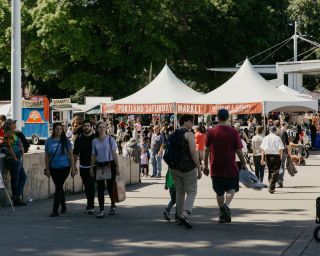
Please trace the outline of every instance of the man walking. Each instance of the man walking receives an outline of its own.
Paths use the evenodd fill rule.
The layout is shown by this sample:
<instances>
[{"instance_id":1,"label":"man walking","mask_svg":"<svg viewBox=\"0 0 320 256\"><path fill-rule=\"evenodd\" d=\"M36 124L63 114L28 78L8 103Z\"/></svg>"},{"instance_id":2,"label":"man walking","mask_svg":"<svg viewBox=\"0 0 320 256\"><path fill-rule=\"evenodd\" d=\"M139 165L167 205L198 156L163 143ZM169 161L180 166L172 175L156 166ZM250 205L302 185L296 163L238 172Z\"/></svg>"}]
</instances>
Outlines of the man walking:
<instances>
[{"instance_id":1,"label":"man walking","mask_svg":"<svg viewBox=\"0 0 320 256\"><path fill-rule=\"evenodd\" d=\"M285 170L285 166L286 158L288 153L289 139L287 132L286 133L287 128L287 124L288 123L284 122L281 127L279 119L275 123L276 129L277 127L276 135L279 136L285 148L284 148L281 159L281 164L280 166L278 179L277 181L279 185L279 188L283 188L284 176Z\"/></svg>"},{"instance_id":2,"label":"man walking","mask_svg":"<svg viewBox=\"0 0 320 256\"><path fill-rule=\"evenodd\" d=\"M193 115L182 115L179 120L180 128L174 132L172 139L174 138L174 144L177 145L176 149L178 156L181 160L175 167L170 169L176 188L176 201L177 217L179 217L179 221L187 228L192 228L192 224L190 223L189 216L191 215L193 206L197 191L197 179L200 179L202 175L198 154L196 150L196 147L194 135L191 131L192 127L193 127L194 117Z\"/></svg>"},{"instance_id":3,"label":"man walking","mask_svg":"<svg viewBox=\"0 0 320 256\"><path fill-rule=\"evenodd\" d=\"M151 141L151 159L153 170L153 175L150 177L153 177L160 178L161 176L162 163L162 159L164 143L164 138L162 134L160 132L160 128L159 126L155 126L154 129L154 133L152 134Z\"/></svg>"},{"instance_id":4,"label":"man walking","mask_svg":"<svg viewBox=\"0 0 320 256\"><path fill-rule=\"evenodd\" d=\"M262 150L261 165L267 164L268 169L269 191L270 193L274 193L277 180L278 180L280 166L281 166L282 153L283 153L284 146L280 137L276 135L276 126L271 126L269 129L269 135L265 136L260 147Z\"/></svg>"},{"instance_id":5,"label":"man walking","mask_svg":"<svg viewBox=\"0 0 320 256\"><path fill-rule=\"evenodd\" d=\"M238 132L226 123L229 117L229 112L225 109L220 109L218 112L218 125L215 127L208 130L204 163L204 174L207 175L209 174L208 160L210 152L210 160L211 176L213 188L216 194L217 202L220 210L219 223L231 222L230 204L235 194L239 189L239 170L236 161L236 153L241 162L242 168L246 168L244 156L242 150L242 143Z\"/></svg>"},{"instance_id":6,"label":"man walking","mask_svg":"<svg viewBox=\"0 0 320 256\"><path fill-rule=\"evenodd\" d=\"M92 142L95 137L92 130L92 125L90 120L84 120L82 127L82 134L76 138L73 153L75 166L79 156L80 160L80 175L82 179L84 185L87 201L86 210L88 214L94 214L94 208L95 186L95 178L90 175L91 160L92 146Z\"/></svg>"}]
</instances>

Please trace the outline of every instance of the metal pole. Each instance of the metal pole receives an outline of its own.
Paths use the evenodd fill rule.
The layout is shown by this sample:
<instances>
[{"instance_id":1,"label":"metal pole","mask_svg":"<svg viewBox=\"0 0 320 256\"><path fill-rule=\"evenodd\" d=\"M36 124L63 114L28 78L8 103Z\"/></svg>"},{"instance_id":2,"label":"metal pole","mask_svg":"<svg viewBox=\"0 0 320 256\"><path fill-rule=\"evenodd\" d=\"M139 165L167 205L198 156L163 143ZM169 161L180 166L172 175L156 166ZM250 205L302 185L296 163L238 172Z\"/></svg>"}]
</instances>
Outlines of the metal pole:
<instances>
[{"instance_id":1,"label":"metal pole","mask_svg":"<svg viewBox=\"0 0 320 256\"><path fill-rule=\"evenodd\" d=\"M11 26L12 30L11 37L11 100L12 118L17 120L17 129L21 130L22 126L21 124L22 116L21 99L22 95L21 84L21 5L20 0L12 0L12 15Z\"/></svg>"},{"instance_id":2,"label":"metal pole","mask_svg":"<svg viewBox=\"0 0 320 256\"><path fill-rule=\"evenodd\" d=\"M298 39L297 30L298 24L296 20L295 22L295 27L293 39L295 40L293 40L294 42L294 61L297 61L298 43L297 41Z\"/></svg>"}]
</instances>

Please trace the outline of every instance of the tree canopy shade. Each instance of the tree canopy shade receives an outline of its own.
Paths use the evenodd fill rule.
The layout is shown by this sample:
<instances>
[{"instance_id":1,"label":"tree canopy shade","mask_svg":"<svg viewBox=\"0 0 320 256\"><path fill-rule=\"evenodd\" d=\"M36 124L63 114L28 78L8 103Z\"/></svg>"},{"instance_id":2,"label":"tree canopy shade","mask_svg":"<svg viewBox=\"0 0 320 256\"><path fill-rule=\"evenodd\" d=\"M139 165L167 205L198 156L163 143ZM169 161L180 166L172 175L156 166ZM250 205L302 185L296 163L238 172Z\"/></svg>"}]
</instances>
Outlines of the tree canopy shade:
<instances>
[{"instance_id":1,"label":"tree canopy shade","mask_svg":"<svg viewBox=\"0 0 320 256\"><path fill-rule=\"evenodd\" d=\"M96 95L112 95L115 99L125 97L145 86L148 82L150 64L152 63L154 75L159 73L166 60L173 69L174 73L195 90L207 92L223 82L230 76L225 74L213 74L205 69L209 67L232 65L283 40L292 34L288 27L288 16L293 17L303 7L297 2L308 2L307 0L299 1L277 0L229 0L225 1L217 0L75 0L24 0L22 10L22 55L23 66L28 72L32 81L40 93L45 93L49 87L59 87L73 93L81 90L89 90ZM0 67L10 71L10 6L8 0L0 0ZM285 60L292 54L283 50L280 57L268 61ZM262 59L253 59L254 64ZM306 29L313 28L309 25Z\"/></svg>"}]
</instances>

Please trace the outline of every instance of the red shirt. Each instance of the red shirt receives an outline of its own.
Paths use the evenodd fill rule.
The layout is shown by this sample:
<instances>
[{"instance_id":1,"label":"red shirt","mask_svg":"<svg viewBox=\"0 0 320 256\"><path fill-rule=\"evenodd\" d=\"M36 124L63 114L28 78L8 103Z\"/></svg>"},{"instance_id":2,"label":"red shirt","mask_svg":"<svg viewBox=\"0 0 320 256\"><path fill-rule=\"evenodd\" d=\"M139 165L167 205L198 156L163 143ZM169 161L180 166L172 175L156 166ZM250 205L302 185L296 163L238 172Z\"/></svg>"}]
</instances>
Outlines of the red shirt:
<instances>
[{"instance_id":1,"label":"red shirt","mask_svg":"<svg viewBox=\"0 0 320 256\"><path fill-rule=\"evenodd\" d=\"M241 140L238 132L233 128L229 126L225 125L219 125L208 130L207 137L206 146L210 148L210 158L211 176L227 178L235 177L239 175L238 167L237 167L235 154L237 150L242 148Z\"/></svg>"},{"instance_id":2,"label":"red shirt","mask_svg":"<svg viewBox=\"0 0 320 256\"><path fill-rule=\"evenodd\" d=\"M205 149L206 136L205 134L200 132L196 132L195 135L196 150L199 151L204 151Z\"/></svg>"},{"instance_id":3,"label":"red shirt","mask_svg":"<svg viewBox=\"0 0 320 256\"><path fill-rule=\"evenodd\" d=\"M4 130L1 126L0 128L0 144L2 144L4 139Z\"/></svg>"}]
</instances>

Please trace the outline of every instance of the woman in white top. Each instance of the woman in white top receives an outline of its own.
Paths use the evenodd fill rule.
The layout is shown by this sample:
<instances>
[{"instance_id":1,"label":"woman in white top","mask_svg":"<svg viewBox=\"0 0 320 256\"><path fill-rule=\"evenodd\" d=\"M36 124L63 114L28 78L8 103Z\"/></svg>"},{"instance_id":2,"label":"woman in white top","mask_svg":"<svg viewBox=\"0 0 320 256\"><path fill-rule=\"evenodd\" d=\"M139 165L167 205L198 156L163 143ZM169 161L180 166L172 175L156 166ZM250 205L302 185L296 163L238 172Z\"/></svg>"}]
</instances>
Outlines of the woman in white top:
<instances>
[{"instance_id":1,"label":"woman in white top","mask_svg":"<svg viewBox=\"0 0 320 256\"><path fill-rule=\"evenodd\" d=\"M260 182L263 182L265 165L262 165L261 163L261 159L262 151L260 148L261 145L263 140L263 128L262 126L258 126L256 129L256 134L252 139L252 144L253 156L255 167L255 174L258 178Z\"/></svg>"},{"instance_id":2,"label":"woman in white top","mask_svg":"<svg viewBox=\"0 0 320 256\"><path fill-rule=\"evenodd\" d=\"M107 177L107 188L108 192L111 202L111 206L108 215L114 215L116 210L116 206L114 201L112 197L112 190L113 184L115 180L116 175L119 175L119 168L117 156L116 151L117 147L115 139L111 136L106 134L106 125L103 121L99 121L96 125L96 134L97 138L92 141L92 150L91 163L90 174L93 178L94 174L94 165L98 168L108 167L112 168L109 180ZM105 184L105 180L97 180L98 190L98 198L100 210L95 217L100 218L104 218L104 198Z\"/></svg>"}]
</instances>

